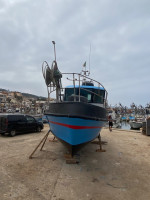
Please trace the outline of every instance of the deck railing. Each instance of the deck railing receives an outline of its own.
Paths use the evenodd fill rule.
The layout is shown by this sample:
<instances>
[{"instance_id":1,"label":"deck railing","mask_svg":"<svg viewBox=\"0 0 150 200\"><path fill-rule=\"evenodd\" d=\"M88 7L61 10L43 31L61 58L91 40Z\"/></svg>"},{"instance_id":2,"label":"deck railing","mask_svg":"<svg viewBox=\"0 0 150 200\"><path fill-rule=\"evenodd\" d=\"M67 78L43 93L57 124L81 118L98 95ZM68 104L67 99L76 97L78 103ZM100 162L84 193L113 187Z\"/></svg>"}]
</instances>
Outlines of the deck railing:
<instances>
[{"instance_id":1,"label":"deck railing","mask_svg":"<svg viewBox=\"0 0 150 200\"><path fill-rule=\"evenodd\" d=\"M81 97L81 89L87 91L91 93L100 97L100 95L87 89L82 87L82 89L81 86L84 86L80 83L87 81L90 82L94 84L94 86L101 88L101 87L105 90L104 103L104 107L106 107L107 103L107 99L108 93L107 91L101 83L87 76L83 75L79 73L62 73L62 75L68 75L72 77L66 77L67 80L72 81L74 90L74 101L76 101L75 96L75 89L77 85L79 88L79 96L78 100L80 103ZM62 96L61 91L65 89L65 87L55 88L57 87L52 84L50 85L48 85L48 89L49 97L52 92L56 91L56 100L58 101L62 101Z\"/></svg>"}]
</instances>

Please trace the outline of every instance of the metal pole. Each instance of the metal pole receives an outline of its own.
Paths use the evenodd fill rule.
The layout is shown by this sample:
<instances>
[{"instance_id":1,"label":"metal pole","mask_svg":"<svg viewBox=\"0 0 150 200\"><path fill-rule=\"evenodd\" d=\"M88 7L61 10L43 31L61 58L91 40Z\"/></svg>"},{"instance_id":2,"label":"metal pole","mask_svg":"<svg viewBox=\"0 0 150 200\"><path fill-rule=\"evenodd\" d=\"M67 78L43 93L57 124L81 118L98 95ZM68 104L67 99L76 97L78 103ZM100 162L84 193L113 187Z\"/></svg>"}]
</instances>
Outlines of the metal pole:
<instances>
[{"instance_id":1,"label":"metal pole","mask_svg":"<svg viewBox=\"0 0 150 200\"><path fill-rule=\"evenodd\" d=\"M47 85L48 98L48 104L50 100L50 95L49 90Z\"/></svg>"},{"instance_id":2,"label":"metal pole","mask_svg":"<svg viewBox=\"0 0 150 200\"><path fill-rule=\"evenodd\" d=\"M80 73L79 75L79 103L80 101Z\"/></svg>"},{"instance_id":3,"label":"metal pole","mask_svg":"<svg viewBox=\"0 0 150 200\"><path fill-rule=\"evenodd\" d=\"M56 45L55 41L52 41L52 42L54 45L54 50L55 60L56 62L56 54L55 43Z\"/></svg>"},{"instance_id":4,"label":"metal pole","mask_svg":"<svg viewBox=\"0 0 150 200\"><path fill-rule=\"evenodd\" d=\"M74 90L74 101L76 101L75 94L75 77L73 72L73 78Z\"/></svg>"}]
</instances>

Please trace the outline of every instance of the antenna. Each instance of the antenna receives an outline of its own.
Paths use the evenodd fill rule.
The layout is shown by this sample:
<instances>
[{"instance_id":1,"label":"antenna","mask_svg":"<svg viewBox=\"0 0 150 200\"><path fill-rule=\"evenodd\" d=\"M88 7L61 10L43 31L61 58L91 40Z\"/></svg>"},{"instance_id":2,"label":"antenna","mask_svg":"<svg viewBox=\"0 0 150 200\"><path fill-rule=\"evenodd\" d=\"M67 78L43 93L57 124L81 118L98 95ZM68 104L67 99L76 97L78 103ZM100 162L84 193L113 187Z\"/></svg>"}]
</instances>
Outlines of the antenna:
<instances>
[{"instance_id":1,"label":"antenna","mask_svg":"<svg viewBox=\"0 0 150 200\"><path fill-rule=\"evenodd\" d=\"M91 45L90 43L90 47L89 58L89 75L90 73L90 63L91 51Z\"/></svg>"},{"instance_id":2,"label":"antenna","mask_svg":"<svg viewBox=\"0 0 150 200\"><path fill-rule=\"evenodd\" d=\"M52 41L52 42L54 46L54 50L55 60L56 62L56 54L55 43L56 45L55 41Z\"/></svg>"}]
</instances>

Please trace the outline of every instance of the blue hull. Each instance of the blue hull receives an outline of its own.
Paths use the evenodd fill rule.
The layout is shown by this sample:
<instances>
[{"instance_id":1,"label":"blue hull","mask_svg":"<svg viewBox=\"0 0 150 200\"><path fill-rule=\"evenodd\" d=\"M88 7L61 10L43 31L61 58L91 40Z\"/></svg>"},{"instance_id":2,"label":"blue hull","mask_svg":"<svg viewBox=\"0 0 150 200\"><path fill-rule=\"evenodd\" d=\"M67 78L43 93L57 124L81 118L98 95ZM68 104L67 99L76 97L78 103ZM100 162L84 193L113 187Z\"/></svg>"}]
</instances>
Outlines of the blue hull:
<instances>
[{"instance_id":1,"label":"blue hull","mask_svg":"<svg viewBox=\"0 0 150 200\"><path fill-rule=\"evenodd\" d=\"M105 122L103 121L94 120L77 118L69 117L65 117L49 115L46 115L48 120L49 125L52 132L57 138L65 142L70 145L74 145L72 146L83 144L91 141L98 137L102 127L104 126Z\"/></svg>"}]
</instances>

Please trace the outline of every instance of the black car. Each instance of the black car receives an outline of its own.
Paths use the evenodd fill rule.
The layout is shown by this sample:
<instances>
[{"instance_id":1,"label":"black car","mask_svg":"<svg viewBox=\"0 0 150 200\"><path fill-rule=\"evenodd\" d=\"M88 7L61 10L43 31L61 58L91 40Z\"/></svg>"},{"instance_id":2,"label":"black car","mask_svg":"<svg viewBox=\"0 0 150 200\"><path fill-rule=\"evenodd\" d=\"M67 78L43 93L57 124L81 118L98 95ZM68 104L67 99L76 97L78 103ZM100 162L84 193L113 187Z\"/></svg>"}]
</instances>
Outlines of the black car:
<instances>
[{"instance_id":1,"label":"black car","mask_svg":"<svg viewBox=\"0 0 150 200\"><path fill-rule=\"evenodd\" d=\"M40 132L43 128L43 124L42 122L38 122L34 117L28 115L18 114L0 114L0 134L5 135L7 135L14 136L19 133L32 132L37 131L35 132Z\"/></svg>"}]
</instances>

